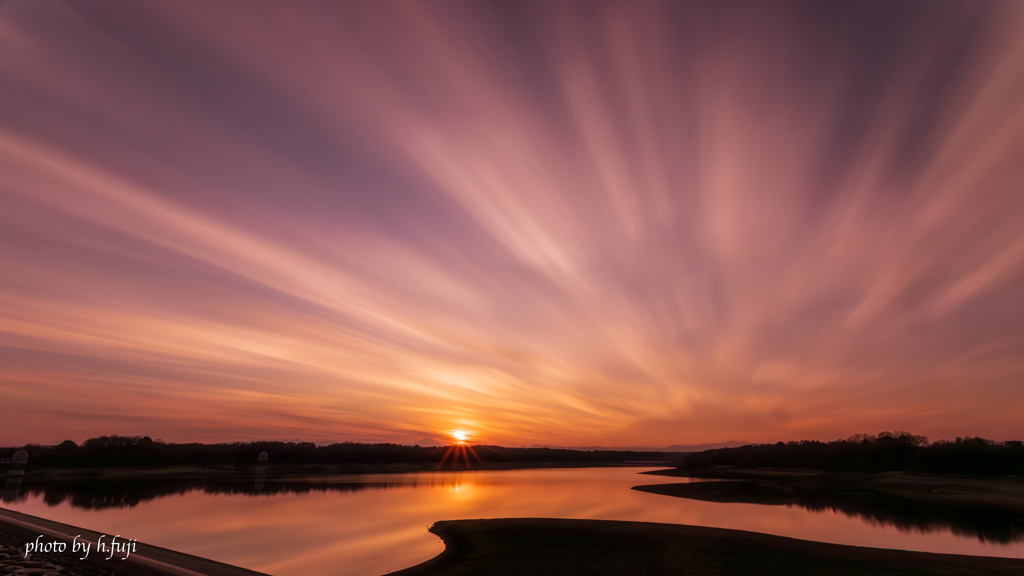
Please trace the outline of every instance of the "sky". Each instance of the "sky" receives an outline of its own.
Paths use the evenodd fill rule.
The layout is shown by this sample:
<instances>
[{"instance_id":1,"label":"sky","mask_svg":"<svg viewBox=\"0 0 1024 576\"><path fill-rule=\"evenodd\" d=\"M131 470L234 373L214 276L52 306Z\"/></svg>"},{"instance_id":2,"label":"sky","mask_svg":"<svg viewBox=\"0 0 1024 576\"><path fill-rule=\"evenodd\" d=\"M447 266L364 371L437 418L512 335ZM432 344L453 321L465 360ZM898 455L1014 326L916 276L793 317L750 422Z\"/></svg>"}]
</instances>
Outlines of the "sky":
<instances>
[{"instance_id":1,"label":"sky","mask_svg":"<svg viewBox=\"0 0 1024 576\"><path fill-rule=\"evenodd\" d=\"M145 435L174 442L266 439L405 442L465 431L471 443L627 446L821 439L900 429L937 438L1024 439L1024 4L1013 0L628 2L274 1L171 2L0 0L0 444L53 443L110 434Z\"/></svg>"}]
</instances>

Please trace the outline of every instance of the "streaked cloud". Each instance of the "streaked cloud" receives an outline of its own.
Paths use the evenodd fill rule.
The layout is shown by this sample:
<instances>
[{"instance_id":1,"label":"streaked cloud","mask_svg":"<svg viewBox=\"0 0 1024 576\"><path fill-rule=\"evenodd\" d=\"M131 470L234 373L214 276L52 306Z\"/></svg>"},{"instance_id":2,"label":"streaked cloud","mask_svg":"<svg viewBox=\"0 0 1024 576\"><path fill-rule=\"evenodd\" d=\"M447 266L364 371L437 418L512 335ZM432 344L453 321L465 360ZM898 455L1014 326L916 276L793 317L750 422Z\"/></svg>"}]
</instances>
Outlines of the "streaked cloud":
<instances>
[{"instance_id":1,"label":"streaked cloud","mask_svg":"<svg viewBox=\"0 0 1024 576\"><path fill-rule=\"evenodd\" d=\"M6 399L0 437L12 442L78 439L105 433L141 433L170 440L270 438L409 440L455 428L493 443L646 444L839 436L899 427L934 436L1020 437L1024 366L1024 163L1024 10L1014 2L686 3L326 3L110 4L12 0L0 6L0 275L0 391Z\"/></svg>"}]
</instances>

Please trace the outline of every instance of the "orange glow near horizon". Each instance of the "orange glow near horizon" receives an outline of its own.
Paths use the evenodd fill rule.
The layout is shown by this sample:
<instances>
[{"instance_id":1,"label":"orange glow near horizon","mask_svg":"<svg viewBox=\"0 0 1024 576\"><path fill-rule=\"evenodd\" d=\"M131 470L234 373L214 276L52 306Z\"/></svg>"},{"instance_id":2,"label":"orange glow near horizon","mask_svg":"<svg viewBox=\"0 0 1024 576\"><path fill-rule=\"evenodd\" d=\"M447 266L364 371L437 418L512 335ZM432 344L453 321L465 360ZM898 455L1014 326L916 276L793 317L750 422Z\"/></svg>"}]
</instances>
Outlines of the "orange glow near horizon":
<instances>
[{"instance_id":1,"label":"orange glow near horizon","mask_svg":"<svg viewBox=\"0 0 1024 576\"><path fill-rule=\"evenodd\" d=\"M475 463L482 463L474 448L461 441L460 442L448 447L442 457L437 466L437 470L448 469L455 469L462 468L467 469L472 469Z\"/></svg>"},{"instance_id":2,"label":"orange glow near horizon","mask_svg":"<svg viewBox=\"0 0 1024 576\"><path fill-rule=\"evenodd\" d=\"M1013 2L757 3L739 11L733 3L643 2L475 3L381 2L246 6L232 0L215 4L0 2L0 382L0 441L13 444L79 441L105 434L146 435L171 442L277 440L444 443L455 426L476 444L649 447L729 441L824 440L897 429L938 438L1024 439L1024 199L1024 99L1024 10Z\"/></svg>"}]
</instances>

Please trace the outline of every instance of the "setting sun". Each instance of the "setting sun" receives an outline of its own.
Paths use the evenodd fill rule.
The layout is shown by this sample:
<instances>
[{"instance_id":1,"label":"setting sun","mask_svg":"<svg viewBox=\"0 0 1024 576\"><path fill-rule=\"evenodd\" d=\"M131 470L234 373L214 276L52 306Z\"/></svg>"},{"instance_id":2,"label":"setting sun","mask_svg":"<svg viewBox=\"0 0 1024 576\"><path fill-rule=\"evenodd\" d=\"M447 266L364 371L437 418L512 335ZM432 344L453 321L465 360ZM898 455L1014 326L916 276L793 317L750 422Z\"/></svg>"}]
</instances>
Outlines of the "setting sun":
<instances>
[{"instance_id":1,"label":"setting sun","mask_svg":"<svg viewBox=\"0 0 1024 576\"><path fill-rule=\"evenodd\" d=\"M452 436L458 441L460 442L464 442L467 438L467 434L465 432L456 430L452 432Z\"/></svg>"}]
</instances>

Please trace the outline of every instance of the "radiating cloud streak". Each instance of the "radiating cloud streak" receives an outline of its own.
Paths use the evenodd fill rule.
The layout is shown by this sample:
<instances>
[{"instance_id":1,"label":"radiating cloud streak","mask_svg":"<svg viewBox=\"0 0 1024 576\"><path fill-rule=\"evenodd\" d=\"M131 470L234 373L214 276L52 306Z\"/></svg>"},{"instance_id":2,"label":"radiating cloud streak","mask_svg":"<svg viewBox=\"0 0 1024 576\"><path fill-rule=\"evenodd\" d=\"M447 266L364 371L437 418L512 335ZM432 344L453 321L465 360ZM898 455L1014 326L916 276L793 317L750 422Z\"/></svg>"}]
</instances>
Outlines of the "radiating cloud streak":
<instances>
[{"instance_id":1,"label":"radiating cloud streak","mask_svg":"<svg viewBox=\"0 0 1024 576\"><path fill-rule=\"evenodd\" d=\"M143 433L172 440L270 438L409 440L455 428L494 443L641 444L840 436L901 427L932 436L1021 436L1024 364L1024 163L1024 10L1014 2L686 3L334 3L102 4L14 0L0 5L0 381L6 413L0 435L7 442L56 441L108 433Z\"/></svg>"}]
</instances>

